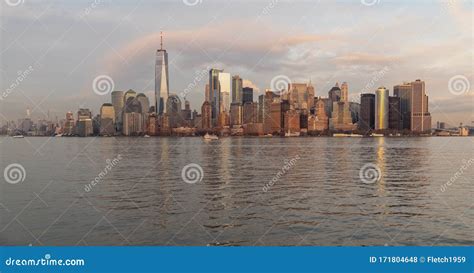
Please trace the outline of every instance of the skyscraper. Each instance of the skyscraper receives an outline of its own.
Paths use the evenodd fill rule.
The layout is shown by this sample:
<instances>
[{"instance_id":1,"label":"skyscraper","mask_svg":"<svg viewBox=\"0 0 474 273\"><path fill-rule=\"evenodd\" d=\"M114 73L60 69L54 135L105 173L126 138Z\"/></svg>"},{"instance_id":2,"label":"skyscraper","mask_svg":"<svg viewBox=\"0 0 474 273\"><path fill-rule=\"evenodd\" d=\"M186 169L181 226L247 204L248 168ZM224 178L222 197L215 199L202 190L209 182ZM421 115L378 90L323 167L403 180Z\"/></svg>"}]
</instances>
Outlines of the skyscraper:
<instances>
[{"instance_id":1,"label":"skyscraper","mask_svg":"<svg viewBox=\"0 0 474 273\"><path fill-rule=\"evenodd\" d=\"M166 104L168 99L169 93L169 85L168 62L168 56L167 52L163 48L163 37L161 33L161 39L160 48L156 51L155 74L155 107L157 114L161 114L166 113Z\"/></svg>"},{"instance_id":2,"label":"skyscraper","mask_svg":"<svg viewBox=\"0 0 474 273\"><path fill-rule=\"evenodd\" d=\"M366 93L361 95L360 114L359 118L358 127L361 131L367 132L374 129L375 127L375 94Z\"/></svg>"},{"instance_id":3,"label":"skyscraper","mask_svg":"<svg viewBox=\"0 0 474 273\"><path fill-rule=\"evenodd\" d=\"M215 69L210 69L209 74L209 84L208 88L210 97L211 112L212 126L217 126L219 118L220 109L221 103L220 89L219 74L224 71L223 70ZM203 114L203 120L204 118L204 112Z\"/></svg>"},{"instance_id":4,"label":"skyscraper","mask_svg":"<svg viewBox=\"0 0 474 273\"><path fill-rule=\"evenodd\" d=\"M389 96L389 129L396 130L400 130L401 128L402 123L401 116L401 111L400 98L395 96Z\"/></svg>"},{"instance_id":5,"label":"skyscraper","mask_svg":"<svg viewBox=\"0 0 474 273\"><path fill-rule=\"evenodd\" d=\"M105 103L101 106L100 111L100 135L106 135L110 136L115 134L115 127L114 129L115 117L116 117L115 112L113 105L113 104L109 103Z\"/></svg>"},{"instance_id":6,"label":"skyscraper","mask_svg":"<svg viewBox=\"0 0 474 273\"><path fill-rule=\"evenodd\" d=\"M394 96L399 97L400 99L400 106L401 116L402 122L401 129L406 130L410 130L411 128L411 105L412 85L409 83L402 83L404 84L394 86Z\"/></svg>"},{"instance_id":7,"label":"skyscraper","mask_svg":"<svg viewBox=\"0 0 474 273\"><path fill-rule=\"evenodd\" d=\"M249 87L243 87L243 92L242 103L245 104L247 102L253 102L253 88Z\"/></svg>"},{"instance_id":8,"label":"skyscraper","mask_svg":"<svg viewBox=\"0 0 474 273\"><path fill-rule=\"evenodd\" d=\"M150 105L150 103L148 97L143 93L139 93L136 98L140 103L142 111L142 127L144 132L147 127L149 126L147 125Z\"/></svg>"},{"instance_id":9,"label":"skyscraper","mask_svg":"<svg viewBox=\"0 0 474 273\"><path fill-rule=\"evenodd\" d=\"M307 110L311 109L314 105L314 88L310 82L308 83L294 83L288 84L289 96L289 100L290 104L294 109L303 110Z\"/></svg>"},{"instance_id":10,"label":"skyscraper","mask_svg":"<svg viewBox=\"0 0 474 273\"><path fill-rule=\"evenodd\" d=\"M116 129L121 131L122 117L122 113L124 105L124 92L122 91L113 91L111 94L112 100L112 104L114 108L115 116L115 125Z\"/></svg>"},{"instance_id":11,"label":"skyscraper","mask_svg":"<svg viewBox=\"0 0 474 273\"><path fill-rule=\"evenodd\" d=\"M412 87L411 106L411 130L415 132L425 132L431 130L431 118L430 114L428 110L428 97L425 91L425 82L418 79L416 81L411 83Z\"/></svg>"},{"instance_id":12,"label":"skyscraper","mask_svg":"<svg viewBox=\"0 0 474 273\"><path fill-rule=\"evenodd\" d=\"M242 87L243 82L239 75L236 75L232 77L232 103L242 103L242 93L243 85Z\"/></svg>"},{"instance_id":13,"label":"skyscraper","mask_svg":"<svg viewBox=\"0 0 474 273\"><path fill-rule=\"evenodd\" d=\"M230 105L231 87L232 83L230 74L228 73L220 72L222 73L219 73L220 94L221 98L220 103L220 113L224 112L229 113L230 111Z\"/></svg>"},{"instance_id":14,"label":"skyscraper","mask_svg":"<svg viewBox=\"0 0 474 273\"><path fill-rule=\"evenodd\" d=\"M341 86L341 101L346 102L348 102L348 86L347 82L343 82Z\"/></svg>"},{"instance_id":15,"label":"skyscraper","mask_svg":"<svg viewBox=\"0 0 474 273\"><path fill-rule=\"evenodd\" d=\"M375 130L381 130L388 129L389 107L389 90L384 87L380 87L376 90L375 99Z\"/></svg>"}]
</instances>

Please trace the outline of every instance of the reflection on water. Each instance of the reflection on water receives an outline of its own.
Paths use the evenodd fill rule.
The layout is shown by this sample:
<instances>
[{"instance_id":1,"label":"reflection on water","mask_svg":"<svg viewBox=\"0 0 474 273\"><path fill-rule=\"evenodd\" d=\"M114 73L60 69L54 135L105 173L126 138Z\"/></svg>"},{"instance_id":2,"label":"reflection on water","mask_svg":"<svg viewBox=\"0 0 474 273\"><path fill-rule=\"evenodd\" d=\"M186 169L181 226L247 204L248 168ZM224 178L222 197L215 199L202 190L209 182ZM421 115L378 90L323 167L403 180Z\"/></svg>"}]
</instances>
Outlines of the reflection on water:
<instances>
[{"instance_id":1,"label":"reflection on water","mask_svg":"<svg viewBox=\"0 0 474 273\"><path fill-rule=\"evenodd\" d=\"M3 182L0 187L0 243L10 245L123 245L433 245L469 245L474 243L472 202L474 167L469 168L443 193L439 188L448 181L466 160L474 157L471 138L323 138L225 138L207 143L198 138L34 138L20 139L3 138L0 145L2 170L13 161L22 164L26 168L27 178L23 183L12 185ZM199 164L203 170L203 180L195 184L184 183L181 177L182 168L191 163ZM367 163L377 164L382 178L374 184L363 184L359 177L359 170ZM90 183L106 167L106 160L116 157L120 153L123 159L89 192L84 192L84 185ZM266 193L261 189L274 178L278 177ZM286 170L287 161L298 156L298 160ZM276 175L283 170L283 175Z\"/></svg>"}]
</instances>

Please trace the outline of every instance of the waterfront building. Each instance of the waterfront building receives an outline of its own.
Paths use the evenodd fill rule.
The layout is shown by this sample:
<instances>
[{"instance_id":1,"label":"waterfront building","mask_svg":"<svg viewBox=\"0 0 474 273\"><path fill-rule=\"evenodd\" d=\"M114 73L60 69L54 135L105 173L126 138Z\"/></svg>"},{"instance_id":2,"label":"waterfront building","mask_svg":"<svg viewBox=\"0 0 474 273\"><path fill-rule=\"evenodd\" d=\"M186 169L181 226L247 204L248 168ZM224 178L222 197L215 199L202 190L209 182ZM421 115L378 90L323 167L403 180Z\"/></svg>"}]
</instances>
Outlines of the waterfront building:
<instances>
[{"instance_id":1,"label":"waterfront building","mask_svg":"<svg viewBox=\"0 0 474 273\"><path fill-rule=\"evenodd\" d=\"M160 49L156 50L155 71L155 109L157 114L161 114L166 113L166 106L169 94L169 85L168 62L168 54L164 48L163 50L163 37L161 32L160 43Z\"/></svg>"},{"instance_id":2,"label":"waterfront building","mask_svg":"<svg viewBox=\"0 0 474 273\"><path fill-rule=\"evenodd\" d=\"M123 117L123 129L122 133L126 136L134 136L139 135L144 132L143 124L142 117L143 119L141 104L137 98L130 97L126 102Z\"/></svg>"},{"instance_id":3,"label":"waterfront building","mask_svg":"<svg viewBox=\"0 0 474 273\"><path fill-rule=\"evenodd\" d=\"M229 73L227 73L221 72L220 74L219 72L220 95L221 99L220 100L220 113L224 112L229 113L230 111L231 85L232 87L231 77Z\"/></svg>"},{"instance_id":4,"label":"waterfront building","mask_svg":"<svg viewBox=\"0 0 474 273\"><path fill-rule=\"evenodd\" d=\"M261 123L249 123L243 125L243 133L246 135L260 136L263 135L263 124Z\"/></svg>"},{"instance_id":5,"label":"waterfront building","mask_svg":"<svg viewBox=\"0 0 474 273\"><path fill-rule=\"evenodd\" d=\"M181 101L178 95L174 94L170 94L168 98L167 106L167 110L166 112L169 118L169 124L170 128L177 128L181 126L183 118L182 117L182 108Z\"/></svg>"},{"instance_id":6,"label":"waterfront building","mask_svg":"<svg viewBox=\"0 0 474 273\"><path fill-rule=\"evenodd\" d=\"M142 123L142 128L144 128L144 129L148 127L147 125L149 112L150 107L150 103L148 98L145 94L141 93L139 93L136 98L140 103L142 111L142 115L143 115L142 119L143 125Z\"/></svg>"},{"instance_id":7,"label":"waterfront building","mask_svg":"<svg viewBox=\"0 0 474 273\"><path fill-rule=\"evenodd\" d=\"M355 127L353 123L352 122L352 118L349 105L348 103L341 101L335 101L337 102L333 102L333 110L331 114L331 118L329 120L329 127L331 130L340 131L350 131L355 129Z\"/></svg>"},{"instance_id":8,"label":"waterfront building","mask_svg":"<svg viewBox=\"0 0 474 273\"><path fill-rule=\"evenodd\" d=\"M109 103L105 103L101 106L100 111L100 127L99 134L102 135L108 135L110 136L115 134L115 119L116 115L115 114L115 110L113 104Z\"/></svg>"},{"instance_id":9,"label":"waterfront building","mask_svg":"<svg viewBox=\"0 0 474 273\"><path fill-rule=\"evenodd\" d=\"M231 103L230 122L230 126L233 127L238 127L242 125L243 116L243 112L241 103L237 102L232 102L234 103Z\"/></svg>"},{"instance_id":10,"label":"waterfront building","mask_svg":"<svg viewBox=\"0 0 474 273\"><path fill-rule=\"evenodd\" d=\"M75 123L73 115L74 114L70 111L66 113L66 118L64 123L64 127L63 134L68 135L73 135L75 131Z\"/></svg>"},{"instance_id":11,"label":"waterfront building","mask_svg":"<svg viewBox=\"0 0 474 273\"><path fill-rule=\"evenodd\" d=\"M137 94L134 90L130 89L124 93L123 102L124 106L124 108L129 98L134 98L138 95ZM123 110L122 111L123 113Z\"/></svg>"},{"instance_id":12,"label":"waterfront building","mask_svg":"<svg viewBox=\"0 0 474 273\"><path fill-rule=\"evenodd\" d=\"M308 131L324 131L328 129L328 125L329 119L326 112L324 100L318 100L315 105L314 112L314 114L310 115L308 118Z\"/></svg>"},{"instance_id":13,"label":"waterfront building","mask_svg":"<svg viewBox=\"0 0 474 273\"><path fill-rule=\"evenodd\" d=\"M375 129L375 94L365 93L366 94L361 94L361 98L359 122L358 123L358 127L361 131L368 132L374 129Z\"/></svg>"},{"instance_id":14,"label":"waterfront building","mask_svg":"<svg viewBox=\"0 0 474 273\"><path fill-rule=\"evenodd\" d=\"M243 106L243 119L242 123L244 124L253 123L257 123L258 113L258 107L257 103L253 102L245 102Z\"/></svg>"},{"instance_id":15,"label":"waterfront building","mask_svg":"<svg viewBox=\"0 0 474 273\"><path fill-rule=\"evenodd\" d=\"M232 77L232 103L238 103L242 104L243 100L243 82L242 77L241 79L239 75L236 75Z\"/></svg>"},{"instance_id":16,"label":"waterfront building","mask_svg":"<svg viewBox=\"0 0 474 273\"><path fill-rule=\"evenodd\" d=\"M347 82L343 82L341 85L341 97L341 101L346 102L348 102L349 97L348 92L348 86Z\"/></svg>"},{"instance_id":17,"label":"waterfront building","mask_svg":"<svg viewBox=\"0 0 474 273\"><path fill-rule=\"evenodd\" d=\"M217 126L219 120L219 116L221 104L220 86L219 75L219 74L223 72L223 70L215 69L210 69L209 74L209 92L211 108L211 112L212 126Z\"/></svg>"},{"instance_id":18,"label":"waterfront building","mask_svg":"<svg viewBox=\"0 0 474 273\"><path fill-rule=\"evenodd\" d=\"M155 111L153 111L153 113L152 111L148 117L148 119L147 126L148 124L147 131L146 129L148 135L152 136L157 135L157 121L158 123L157 117ZM154 106L153 109L154 110Z\"/></svg>"},{"instance_id":19,"label":"waterfront building","mask_svg":"<svg viewBox=\"0 0 474 273\"><path fill-rule=\"evenodd\" d=\"M440 129L446 129L446 124L447 123L443 122L438 121L437 123L437 127L435 128Z\"/></svg>"},{"instance_id":20,"label":"waterfront building","mask_svg":"<svg viewBox=\"0 0 474 273\"><path fill-rule=\"evenodd\" d=\"M400 130L402 125L401 112L401 107L400 98L395 96L389 96L389 129L396 130Z\"/></svg>"},{"instance_id":21,"label":"waterfront building","mask_svg":"<svg viewBox=\"0 0 474 273\"><path fill-rule=\"evenodd\" d=\"M342 92L340 88L338 83L336 83L334 87L332 87L328 93L328 112L331 117L333 110L334 102L338 102L341 100Z\"/></svg>"},{"instance_id":22,"label":"waterfront building","mask_svg":"<svg viewBox=\"0 0 474 273\"><path fill-rule=\"evenodd\" d=\"M245 104L247 102L253 102L253 88L249 87L243 87L242 100L242 104Z\"/></svg>"},{"instance_id":23,"label":"waterfront building","mask_svg":"<svg viewBox=\"0 0 474 273\"><path fill-rule=\"evenodd\" d=\"M205 101L202 106L201 109L202 130L208 130L212 129L212 107L210 102L209 101Z\"/></svg>"},{"instance_id":24,"label":"waterfront building","mask_svg":"<svg viewBox=\"0 0 474 273\"><path fill-rule=\"evenodd\" d=\"M111 94L112 104L114 108L115 116L115 128L117 131L121 131L122 119L122 113L124 106L124 92L122 91L113 91Z\"/></svg>"},{"instance_id":25,"label":"waterfront building","mask_svg":"<svg viewBox=\"0 0 474 273\"><path fill-rule=\"evenodd\" d=\"M187 127L192 127L192 112L190 107L190 103L185 97L185 105L184 109L181 110L182 124L182 126Z\"/></svg>"},{"instance_id":26,"label":"waterfront building","mask_svg":"<svg viewBox=\"0 0 474 273\"><path fill-rule=\"evenodd\" d=\"M264 132L265 134L269 134L273 133L272 129L272 125L271 106L273 102L279 102L280 97L270 90L268 88L265 92L263 99L263 103L262 116L262 121L264 125Z\"/></svg>"},{"instance_id":27,"label":"waterfront building","mask_svg":"<svg viewBox=\"0 0 474 273\"><path fill-rule=\"evenodd\" d=\"M351 113L352 123L354 124L358 123L360 114L360 103L354 102L350 102L346 101L344 102L349 104L349 108Z\"/></svg>"},{"instance_id":28,"label":"waterfront building","mask_svg":"<svg viewBox=\"0 0 474 273\"><path fill-rule=\"evenodd\" d=\"M270 106L270 110L271 116L267 121L270 121L270 130L272 134L275 133L279 134L281 133L282 125L282 107L280 101L275 101L277 102L272 102Z\"/></svg>"},{"instance_id":29,"label":"waterfront building","mask_svg":"<svg viewBox=\"0 0 474 273\"><path fill-rule=\"evenodd\" d=\"M258 96L258 111L257 122L263 124L263 119L264 101L264 96L263 94Z\"/></svg>"},{"instance_id":30,"label":"waterfront building","mask_svg":"<svg viewBox=\"0 0 474 273\"><path fill-rule=\"evenodd\" d=\"M212 101L211 97L212 99L212 96L210 92L210 89L209 84L206 84L205 89L205 101L211 102Z\"/></svg>"},{"instance_id":31,"label":"waterfront building","mask_svg":"<svg viewBox=\"0 0 474 273\"><path fill-rule=\"evenodd\" d=\"M411 83L405 83L398 85L394 86L394 96L401 98L400 99L400 105L402 122L401 129L406 130L410 130L411 128L411 105L412 87Z\"/></svg>"},{"instance_id":32,"label":"waterfront building","mask_svg":"<svg viewBox=\"0 0 474 273\"><path fill-rule=\"evenodd\" d=\"M314 96L315 92L311 82L307 83L292 83L288 84L288 98L289 102L293 109L300 110L307 110L311 109L314 105Z\"/></svg>"},{"instance_id":33,"label":"waterfront building","mask_svg":"<svg viewBox=\"0 0 474 273\"><path fill-rule=\"evenodd\" d=\"M90 118L84 118L77 121L76 132L78 136L83 137L92 136L93 134L93 128L92 119Z\"/></svg>"},{"instance_id":34,"label":"waterfront building","mask_svg":"<svg viewBox=\"0 0 474 273\"><path fill-rule=\"evenodd\" d=\"M428 110L428 97L425 90L425 82L418 79L416 81L411 83L412 87L411 106L411 131L418 132L426 132L431 130L431 116Z\"/></svg>"},{"instance_id":35,"label":"waterfront building","mask_svg":"<svg viewBox=\"0 0 474 273\"><path fill-rule=\"evenodd\" d=\"M383 130L388 129L389 111L389 100L388 102L389 96L389 90L384 87L380 87L376 90L375 97L375 130Z\"/></svg>"},{"instance_id":36,"label":"waterfront building","mask_svg":"<svg viewBox=\"0 0 474 273\"><path fill-rule=\"evenodd\" d=\"M294 110L289 110L284 113L284 132L287 133L300 133L301 129L300 120L300 114L298 111Z\"/></svg>"}]
</instances>

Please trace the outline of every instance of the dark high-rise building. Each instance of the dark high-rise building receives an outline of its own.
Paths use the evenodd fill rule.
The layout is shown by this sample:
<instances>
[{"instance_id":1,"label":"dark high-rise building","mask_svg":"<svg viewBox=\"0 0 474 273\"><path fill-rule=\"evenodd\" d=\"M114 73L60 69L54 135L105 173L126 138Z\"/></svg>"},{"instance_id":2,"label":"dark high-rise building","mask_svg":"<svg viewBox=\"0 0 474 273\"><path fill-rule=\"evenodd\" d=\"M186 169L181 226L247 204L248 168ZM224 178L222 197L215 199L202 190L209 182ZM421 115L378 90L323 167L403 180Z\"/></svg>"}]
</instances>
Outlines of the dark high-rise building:
<instances>
[{"instance_id":1,"label":"dark high-rise building","mask_svg":"<svg viewBox=\"0 0 474 273\"><path fill-rule=\"evenodd\" d=\"M253 88L249 87L243 87L243 91L242 102L244 104L247 102L253 102Z\"/></svg>"},{"instance_id":2,"label":"dark high-rise building","mask_svg":"<svg viewBox=\"0 0 474 273\"><path fill-rule=\"evenodd\" d=\"M360 130L367 132L374 129L375 127L375 94L365 93L367 94L361 94L360 113L358 126Z\"/></svg>"},{"instance_id":3,"label":"dark high-rise building","mask_svg":"<svg viewBox=\"0 0 474 273\"><path fill-rule=\"evenodd\" d=\"M224 70L212 69L209 72L209 92L210 96L211 112L212 124L213 126L217 125L218 117L220 111L220 107L221 101L220 92L219 73L223 71ZM204 113L203 116L204 118Z\"/></svg>"},{"instance_id":4,"label":"dark high-rise building","mask_svg":"<svg viewBox=\"0 0 474 273\"><path fill-rule=\"evenodd\" d=\"M409 83L405 83L403 84L394 86L394 96L399 97L400 99L400 109L402 122L401 129L404 130L410 130L411 128L411 105L412 85Z\"/></svg>"},{"instance_id":5,"label":"dark high-rise building","mask_svg":"<svg viewBox=\"0 0 474 273\"><path fill-rule=\"evenodd\" d=\"M396 130L400 130L401 128L402 123L401 116L401 111L400 98L395 96L390 96L389 99L389 129Z\"/></svg>"},{"instance_id":6,"label":"dark high-rise building","mask_svg":"<svg viewBox=\"0 0 474 273\"><path fill-rule=\"evenodd\" d=\"M253 102L245 102L243 106L243 124L254 123L256 123L258 118L258 108L257 103Z\"/></svg>"}]
</instances>

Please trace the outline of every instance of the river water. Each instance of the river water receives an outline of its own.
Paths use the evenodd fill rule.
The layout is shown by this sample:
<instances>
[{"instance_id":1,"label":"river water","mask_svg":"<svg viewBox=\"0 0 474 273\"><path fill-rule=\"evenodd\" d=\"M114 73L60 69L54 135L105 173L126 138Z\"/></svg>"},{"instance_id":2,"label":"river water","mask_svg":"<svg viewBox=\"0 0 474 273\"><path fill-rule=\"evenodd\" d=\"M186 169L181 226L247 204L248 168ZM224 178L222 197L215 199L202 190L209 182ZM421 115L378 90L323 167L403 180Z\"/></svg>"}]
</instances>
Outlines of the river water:
<instances>
[{"instance_id":1,"label":"river water","mask_svg":"<svg viewBox=\"0 0 474 273\"><path fill-rule=\"evenodd\" d=\"M27 137L21 140L3 136L0 140L0 170L4 172L0 185L0 245L330 245L472 245L474 241L473 179L474 175L474 137L366 138L253 138L235 137L206 142L199 138L61 138ZM20 178L13 176L11 164L20 164Z\"/></svg>"}]
</instances>

